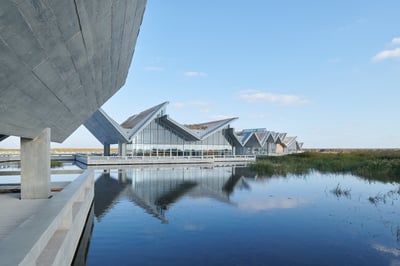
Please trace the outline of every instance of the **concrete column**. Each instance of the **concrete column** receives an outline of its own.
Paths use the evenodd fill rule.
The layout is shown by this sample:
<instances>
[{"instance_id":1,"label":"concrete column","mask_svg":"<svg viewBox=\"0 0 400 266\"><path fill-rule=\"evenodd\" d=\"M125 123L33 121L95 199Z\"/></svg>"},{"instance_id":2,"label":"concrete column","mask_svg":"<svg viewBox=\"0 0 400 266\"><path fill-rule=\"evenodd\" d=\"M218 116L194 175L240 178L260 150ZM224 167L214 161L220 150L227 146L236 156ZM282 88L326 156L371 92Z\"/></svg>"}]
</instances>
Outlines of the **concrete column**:
<instances>
[{"instance_id":1,"label":"concrete column","mask_svg":"<svg viewBox=\"0 0 400 266\"><path fill-rule=\"evenodd\" d=\"M41 134L34 139L21 138L21 199L47 199L50 195L50 134L51 132L50 128L46 128Z\"/></svg>"},{"instance_id":2,"label":"concrete column","mask_svg":"<svg viewBox=\"0 0 400 266\"><path fill-rule=\"evenodd\" d=\"M110 156L110 144L104 144L104 151L103 155L106 156Z\"/></svg>"},{"instance_id":3,"label":"concrete column","mask_svg":"<svg viewBox=\"0 0 400 266\"><path fill-rule=\"evenodd\" d=\"M126 143L118 143L118 148L119 156L126 156Z\"/></svg>"}]
</instances>

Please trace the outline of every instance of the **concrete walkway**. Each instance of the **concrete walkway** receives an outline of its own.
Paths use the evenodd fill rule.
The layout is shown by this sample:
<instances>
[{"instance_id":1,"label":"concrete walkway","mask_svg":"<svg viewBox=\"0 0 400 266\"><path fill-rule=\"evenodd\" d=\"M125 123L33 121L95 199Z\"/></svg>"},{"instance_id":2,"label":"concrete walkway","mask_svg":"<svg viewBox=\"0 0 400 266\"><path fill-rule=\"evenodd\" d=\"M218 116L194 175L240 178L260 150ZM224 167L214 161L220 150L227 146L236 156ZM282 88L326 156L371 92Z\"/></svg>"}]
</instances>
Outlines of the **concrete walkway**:
<instances>
[{"instance_id":1,"label":"concrete walkway","mask_svg":"<svg viewBox=\"0 0 400 266\"><path fill-rule=\"evenodd\" d=\"M5 238L15 230L26 221L42 207L47 200L46 199L30 200L19 200L20 193L10 193L6 194L0 194L0 241Z\"/></svg>"},{"instance_id":2,"label":"concrete walkway","mask_svg":"<svg viewBox=\"0 0 400 266\"><path fill-rule=\"evenodd\" d=\"M87 170L71 182L55 182L51 183L51 188L62 188L61 192L51 192L52 197L49 199L38 199L20 200L20 193L0 193L0 265L4 266L25 265L43 265L66 266L71 264L90 209L94 198L94 171ZM1 185L0 189L5 190L18 188L18 185Z\"/></svg>"},{"instance_id":3,"label":"concrete walkway","mask_svg":"<svg viewBox=\"0 0 400 266\"><path fill-rule=\"evenodd\" d=\"M8 193L4 194L0 193L0 241L5 238L20 227L42 208L44 207L46 202L50 200L47 199L25 200L20 200L20 193ZM53 182L51 185L52 188L64 188L69 182ZM6 186L1 186L0 189L6 189ZM15 186L9 187L14 188Z\"/></svg>"}]
</instances>

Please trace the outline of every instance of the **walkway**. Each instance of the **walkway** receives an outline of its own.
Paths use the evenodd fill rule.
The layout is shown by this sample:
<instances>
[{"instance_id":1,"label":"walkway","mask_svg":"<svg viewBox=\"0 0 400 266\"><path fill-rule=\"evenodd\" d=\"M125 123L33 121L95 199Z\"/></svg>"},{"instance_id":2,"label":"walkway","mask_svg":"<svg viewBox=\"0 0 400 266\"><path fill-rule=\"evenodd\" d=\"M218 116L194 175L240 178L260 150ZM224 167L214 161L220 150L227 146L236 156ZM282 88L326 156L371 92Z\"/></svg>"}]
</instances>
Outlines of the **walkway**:
<instances>
[{"instance_id":1,"label":"walkway","mask_svg":"<svg viewBox=\"0 0 400 266\"><path fill-rule=\"evenodd\" d=\"M52 191L57 191L62 188L61 192L52 192L52 198L48 199L40 199L20 200L20 193L0 193L0 249L1 265L70 265L72 260L91 205L94 197L93 172L89 170L85 172L71 182L51 182ZM19 188L19 185L1 185L0 188L2 190Z\"/></svg>"}]
</instances>

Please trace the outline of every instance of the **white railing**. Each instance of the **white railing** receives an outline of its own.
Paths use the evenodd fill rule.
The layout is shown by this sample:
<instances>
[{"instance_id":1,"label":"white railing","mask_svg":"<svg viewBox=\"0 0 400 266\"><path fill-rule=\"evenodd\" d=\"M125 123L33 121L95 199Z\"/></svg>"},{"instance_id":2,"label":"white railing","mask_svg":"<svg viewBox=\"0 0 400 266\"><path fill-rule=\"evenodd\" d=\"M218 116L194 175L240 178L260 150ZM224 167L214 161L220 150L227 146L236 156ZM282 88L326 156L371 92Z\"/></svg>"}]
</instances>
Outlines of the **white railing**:
<instances>
[{"instance_id":1,"label":"white railing","mask_svg":"<svg viewBox=\"0 0 400 266\"><path fill-rule=\"evenodd\" d=\"M97 156L89 155L79 154L75 156L76 160L82 163L89 165L128 164L160 164L165 163L169 164L180 163L206 163L223 162L254 161L256 157L253 155L233 155L203 156Z\"/></svg>"},{"instance_id":2,"label":"white railing","mask_svg":"<svg viewBox=\"0 0 400 266\"><path fill-rule=\"evenodd\" d=\"M0 162L16 161L19 161L20 159L20 155L4 154L0 154Z\"/></svg>"}]
</instances>

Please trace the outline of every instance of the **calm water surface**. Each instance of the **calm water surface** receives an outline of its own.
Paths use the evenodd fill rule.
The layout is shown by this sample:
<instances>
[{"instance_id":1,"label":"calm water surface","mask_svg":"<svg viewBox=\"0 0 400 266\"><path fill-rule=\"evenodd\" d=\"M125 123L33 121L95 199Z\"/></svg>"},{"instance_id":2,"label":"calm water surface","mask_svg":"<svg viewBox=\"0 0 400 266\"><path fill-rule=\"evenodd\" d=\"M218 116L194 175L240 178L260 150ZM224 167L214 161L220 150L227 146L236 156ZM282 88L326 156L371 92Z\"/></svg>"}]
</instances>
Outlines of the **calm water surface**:
<instances>
[{"instance_id":1,"label":"calm water surface","mask_svg":"<svg viewBox=\"0 0 400 266\"><path fill-rule=\"evenodd\" d=\"M87 251L86 265L315 265L400 265L400 184L366 180L350 175L330 175L315 173L305 176L294 176L265 178L254 176L244 167L220 167L130 168L107 171L97 171L94 208L93 229L90 241L82 244Z\"/></svg>"}]
</instances>

